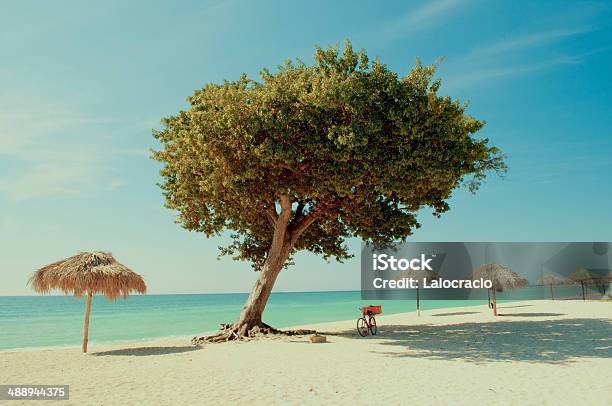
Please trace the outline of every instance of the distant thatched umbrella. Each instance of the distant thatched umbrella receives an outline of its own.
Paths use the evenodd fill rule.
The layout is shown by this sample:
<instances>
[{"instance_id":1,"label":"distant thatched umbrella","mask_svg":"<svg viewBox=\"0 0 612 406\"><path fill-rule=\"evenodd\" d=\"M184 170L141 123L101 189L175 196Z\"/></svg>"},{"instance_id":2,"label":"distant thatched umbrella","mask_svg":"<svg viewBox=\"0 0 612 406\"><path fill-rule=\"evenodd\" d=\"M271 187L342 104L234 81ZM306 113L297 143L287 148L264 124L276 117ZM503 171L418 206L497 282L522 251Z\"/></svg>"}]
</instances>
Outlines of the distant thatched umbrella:
<instances>
[{"instance_id":1,"label":"distant thatched umbrella","mask_svg":"<svg viewBox=\"0 0 612 406\"><path fill-rule=\"evenodd\" d=\"M34 272L28 283L39 293L47 293L54 289L62 290L66 294L71 293L78 297L87 296L87 301L84 325L83 352L87 352L89 321L92 298L93 294L100 293L112 301L120 296L127 297L130 292L146 293L146 286L142 277L116 261L110 253L98 252L85 252L48 265Z\"/></svg>"},{"instance_id":2,"label":"distant thatched umbrella","mask_svg":"<svg viewBox=\"0 0 612 406\"><path fill-rule=\"evenodd\" d=\"M416 295L417 313L420 317L420 304L419 289L421 284L423 280L430 281L438 278L438 273L434 271L428 270L417 270L409 269L402 272L395 280L400 280L404 278L411 278L417 281Z\"/></svg>"},{"instance_id":3,"label":"distant thatched umbrella","mask_svg":"<svg viewBox=\"0 0 612 406\"><path fill-rule=\"evenodd\" d=\"M472 273L472 280L476 280L483 279L492 281L493 310L493 314L497 316L496 297L496 291L502 291L505 289L519 288L527 286L528 281L515 272L504 266L494 263L490 263L481 266Z\"/></svg>"},{"instance_id":4,"label":"distant thatched umbrella","mask_svg":"<svg viewBox=\"0 0 612 406\"><path fill-rule=\"evenodd\" d=\"M554 300L553 284L554 285L560 285L567 279L557 274L550 272L548 272L541 277L539 281L542 285L547 285L550 287L551 299Z\"/></svg>"},{"instance_id":5,"label":"distant thatched umbrella","mask_svg":"<svg viewBox=\"0 0 612 406\"><path fill-rule=\"evenodd\" d=\"M566 283L571 285L580 283L583 301L586 300L586 293L585 284L596 282L602 279L602 276L596 273L590 271L582 267L578 267L567 279Z\"/></svg>"}]
</instances>

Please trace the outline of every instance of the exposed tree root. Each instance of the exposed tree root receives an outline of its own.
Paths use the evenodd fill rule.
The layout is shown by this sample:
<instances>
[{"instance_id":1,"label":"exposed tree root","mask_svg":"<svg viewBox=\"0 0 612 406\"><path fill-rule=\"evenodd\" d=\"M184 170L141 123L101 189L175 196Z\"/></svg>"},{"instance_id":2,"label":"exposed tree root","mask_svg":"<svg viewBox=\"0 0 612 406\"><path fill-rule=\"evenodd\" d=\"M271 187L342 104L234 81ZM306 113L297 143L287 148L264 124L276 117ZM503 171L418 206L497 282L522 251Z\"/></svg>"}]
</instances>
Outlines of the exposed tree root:
<instances>
[{"instance_id":1,"label":"exposed tree root","mask_svg":"<svg viewBox=\"0 0 612 406\"><path fill-rule=\"evenodd\" d=\"M290 336L301 335L316 334L316 330L308 330L304 329L294 330L279 330L262 322L254 326L249 326L245 324L240 326L236 326L233 324L221 323L221 328L219 332L209 336L195 337L190 341L194 345L198 345L206 343L211 343L228 341L245 340L268 335L281 335Z\"/></svg>"}]
</instances>

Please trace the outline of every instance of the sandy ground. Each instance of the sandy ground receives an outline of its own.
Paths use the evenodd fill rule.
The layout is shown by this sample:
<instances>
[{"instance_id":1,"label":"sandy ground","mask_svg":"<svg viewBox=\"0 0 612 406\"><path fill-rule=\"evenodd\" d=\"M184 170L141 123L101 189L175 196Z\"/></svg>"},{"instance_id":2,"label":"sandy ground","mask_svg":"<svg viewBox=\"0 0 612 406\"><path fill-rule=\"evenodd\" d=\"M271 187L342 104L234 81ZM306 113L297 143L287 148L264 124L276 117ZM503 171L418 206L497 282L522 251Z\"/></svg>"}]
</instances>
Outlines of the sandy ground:
<instances>
[{"instance_id":1,"label":"sandy ground","mask_svg":"<svg viewBox=\"0 0 612 406\"><path fill-rule=\"evenodd\" d=\"M387 404L481 404L485 405L564 404L612 405L612 302L559 302L533 301L501 305L499 311L503 316L493 317L486 306L430 310L417 314L409 313L378 317L379 336L362 338L357 335L354 320L309 326L330 333L326 344L310 344L306 337L289 337L207 345L196 349L183 340L105 345L93 344L88 355L81 354L78 348L13 352L0 352L0 384L70 384L70 401L52 404L99 405L155 404L173 405L188 404ZM11 405L28 402L9 401Z\"/></svg>"}]
</instances>

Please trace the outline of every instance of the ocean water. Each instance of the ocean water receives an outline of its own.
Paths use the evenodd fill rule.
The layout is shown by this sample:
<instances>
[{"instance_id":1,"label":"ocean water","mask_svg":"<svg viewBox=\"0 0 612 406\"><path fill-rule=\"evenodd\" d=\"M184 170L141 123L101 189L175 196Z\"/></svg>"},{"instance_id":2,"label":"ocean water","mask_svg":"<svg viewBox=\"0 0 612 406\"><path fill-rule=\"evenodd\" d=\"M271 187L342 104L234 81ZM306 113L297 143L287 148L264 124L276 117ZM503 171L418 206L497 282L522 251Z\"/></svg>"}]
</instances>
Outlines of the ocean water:
<instances>
[{"instance_id":1,"label":"ocean water","mask_svg":"<svg viewBox=\"0 0 612 406\"><path fill-rule=\"evenodd\" d=\"M90 344L103 342L143 340L171 337L193 336L213 332L223 323L235 321L247 297L245 293L241 294L148 295L142 296L137 295L111 302L100 296L95 296L93 300L89 334ZM0 350L23 348L67 346L77 346L81 344L85 304L85 300L69 296L0 297ZM414 301L383 301L372 303L361 300L359 291L341 292L307 292L273 293L267 305L264 318L267 323L279 328L312 323L354 319L360 317L358 307L371 304L382 304L384 314L389 314L413 311L417 308ZM484 304L482 300L458 300L436 301L421 301L421 310Z\"/></svg>"}]
</instances>

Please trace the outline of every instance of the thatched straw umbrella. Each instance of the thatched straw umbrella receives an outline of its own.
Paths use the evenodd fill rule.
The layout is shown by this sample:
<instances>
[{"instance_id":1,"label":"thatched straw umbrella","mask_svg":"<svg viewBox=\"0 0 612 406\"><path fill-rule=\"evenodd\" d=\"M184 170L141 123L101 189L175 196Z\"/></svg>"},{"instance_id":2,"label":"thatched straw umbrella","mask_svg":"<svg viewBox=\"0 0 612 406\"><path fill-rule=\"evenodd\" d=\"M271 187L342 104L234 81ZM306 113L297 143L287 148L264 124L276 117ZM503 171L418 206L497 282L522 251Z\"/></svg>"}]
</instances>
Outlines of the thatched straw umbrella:
<instances>
[{"instance_id":1,"label":"thatched straw umbrella","mask_svg":"<svg viewBox=\"0 0 612 406\"><path fill-rule=\"evenodd\" d=\"M39 293L47 293L54 289L62 290L66 294L72 293L77 297L87 296L82 349L85 354L87 351L90 312L93 294L102 294L111 301L122 295L124 299L132 292L146 293L146 286L142 277L116 261L110 253L98 252L84 252L63 260L48 265L34 272L28 283Z\"/></svg>"},{"instance_id":2,"label":"thatched straw umbrella","mask_svg":"<svg viewBox=\"0 0 612 406\"><path fill-rule=\"evenodd\" d=\"M508 268L496 263L490 263L481 266L472 273L472 280L486 279L492 281L492 292L493 314L497 317L496 295L496 291L502 291L505 289L520 288L528 285L528 281L515 272L514 272Z\"/></svg>"},{"instance_id":3,"label":"thatched straw umbrella","mask_svg":"<svg viewBox=\"0 0 612 406\"><path fill-rule=\"evenodd\" d=\"M566 283L571 285L580 283L581 287L581 290L583 301L587 300L586 299L586 291L585 284L599 281L603 277L596 273L590 271L582 267L578 267L567 279Z\"/></svg>"},{"instance_id":4,"label":"thatched straw umbrella","mask_svg":"<svg viewBox=\"0 0 612 406\"><path fill-rule=\"evenodd\" d=\"M419 288L422 280L430 281L439 277L437 272L429 270L417 270L409 269L402 272L395 280L400 280L404 278L411 278L417 282L416 293L417 315L420 316L420 303Z\"/></svg>"},{"instance_id":5,"label":"thatched straw umbrella","mask_svg":"<svg viewBox=\"0 0 612 406\"><path fill-rule=\"evenodd\" d=\"M541 277L539 281L542 285L547 285L550 287L551 299L554 300L553 284L554 285L559 285L565 282L565 278L557 274L550 272L548 272Z\"/></svg>"}]
</instances>

